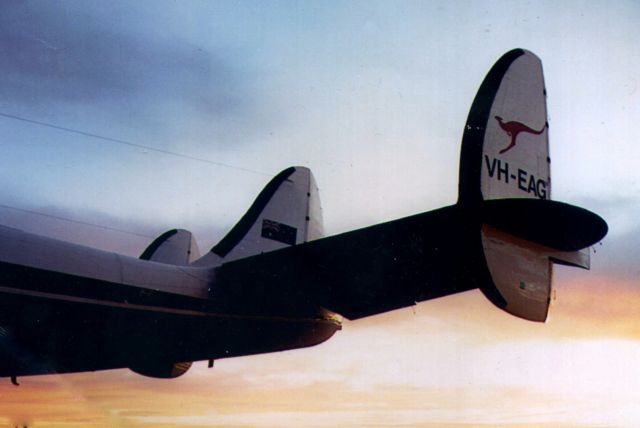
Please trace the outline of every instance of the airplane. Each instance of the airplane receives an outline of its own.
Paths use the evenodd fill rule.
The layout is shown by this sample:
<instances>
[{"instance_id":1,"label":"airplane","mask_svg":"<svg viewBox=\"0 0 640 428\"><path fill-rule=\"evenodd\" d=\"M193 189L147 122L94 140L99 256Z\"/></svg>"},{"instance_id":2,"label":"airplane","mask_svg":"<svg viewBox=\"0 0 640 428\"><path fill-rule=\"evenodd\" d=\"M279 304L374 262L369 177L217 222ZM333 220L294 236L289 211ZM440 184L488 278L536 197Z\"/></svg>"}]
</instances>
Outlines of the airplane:
<instances>
[{"instance_id":1,"label":"airplane","mask_svg":"<svg viewBox=\"0 0 640 428\"><path fill-rule=\"evenodd\" d=\"M551 188L546 95L541 60L528 50L514 49L501 56L485 77L474 100L464 127L460 160L458 201L453 205L325 238L317 185L309 168L295 166L283 170L268 183L241 219L209 252L201 256L191 232L180 229L169 230L153 241L138 259L31 234L0 226L0 377L9 377L15 385L19 376L128 368L144 376L173 379L185 373L195 361L209 361L209 367L217 359L309 347L325 341L341 329L342 317L354 320L477 288L496 306L522 319L545 322L550 302L553 264L590 268L590 247L602 239L609 229L604 219L583 208L551 200Z\"/></svg>"}]
</instances>

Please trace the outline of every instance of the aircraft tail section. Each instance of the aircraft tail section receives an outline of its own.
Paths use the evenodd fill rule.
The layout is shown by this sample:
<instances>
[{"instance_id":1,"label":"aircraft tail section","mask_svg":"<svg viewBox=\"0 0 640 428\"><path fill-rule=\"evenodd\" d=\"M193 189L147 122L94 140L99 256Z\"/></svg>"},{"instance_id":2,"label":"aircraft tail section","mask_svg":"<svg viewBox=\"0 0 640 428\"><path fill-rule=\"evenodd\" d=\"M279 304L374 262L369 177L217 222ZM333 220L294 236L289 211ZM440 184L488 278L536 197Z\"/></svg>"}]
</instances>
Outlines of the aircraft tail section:
<instances>
[{"instance_id":1,"label":"aircraft tail section","mask_svg":"<svg viewBox=\"0 0 640 428\"><path fill-rule=\"evenodd\" d=\"M299 214L284 219L276 216L281 210L251 208L245 217L213 251L221 256L236 257L235 261L223 264L218 273L228 284L259 283L266 297L276 290L288 297L277 303L283 307L299 308L310 302L320 302L322 307L353 319L412 305L418 302L478 288L497 306L518 317L535 321L546 320L550 300L553 263L589 268L589 247L604 237L608 226L599 216L584 209L552 200L545 87L540 60L530 52L518 49L506 53L488 73L471 107L463 137L460 167L459 199L456 205L319 240L294 248L283 248L260 257L240 258L286 245L261 241L265 219L272 220L300 229ZM301 194L305 194L308 180L303 173L279 194L281 186L295 171L285 170L270 183L254 204L262 207L261 200L272 200L277 208L286 199L294 214L299 212ZM262 303L265 297L251 311L270 311Z\"/></svg>"},{"instance_id":2,"label":"aircraft tail section","mask_svg":"<svg viewBox=\"0 0 640 428\"><path fill-rule=\"evenodd\" d=\"M481 240L490 280L481 286L482 291L496 305L517 316L534 321L545 321L551 293L552 262L589 268L589 246L601 239L607 232L606 223L598 216L586 210L563 203L551 201L551 187L546 94L541 62L533 53L520 49L515 49L505 54L493 67L484 80L472 105L464 132L461 155L458 205L472 218L479 219Z\"/></svg>"},{"instance_id":3,"label":"aircraft tail section","mask_svg":"<svg viewBox=\"0 0 640 428\"><path fill-rule=\"evenodd\" d=\"M214 246L208 254L193 264L197 266L213 265L280 249L323 237L323 224L318 189L311 171L304 167L291 167L282 171L269 182L255 200L249 209L240 220L220 242Z\"/></svg>"}]
</instances>

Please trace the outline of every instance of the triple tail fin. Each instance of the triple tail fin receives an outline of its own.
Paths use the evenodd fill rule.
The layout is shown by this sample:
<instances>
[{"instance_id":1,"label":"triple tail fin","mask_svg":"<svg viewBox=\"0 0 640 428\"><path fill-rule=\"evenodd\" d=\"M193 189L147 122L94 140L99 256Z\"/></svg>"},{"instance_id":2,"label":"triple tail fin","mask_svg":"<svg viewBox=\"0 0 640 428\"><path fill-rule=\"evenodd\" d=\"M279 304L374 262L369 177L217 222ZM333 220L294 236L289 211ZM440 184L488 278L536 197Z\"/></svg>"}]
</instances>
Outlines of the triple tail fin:
<instances>
[{"instance_id":1,"label":"triple tail fin","mask_svg":"<svg viewBox=\"0 0 640 428\"><path fill-rule=\"evenodd\" d=\"M546 95L541 61L533 53L520 49L516 49L509 52L497 61L484 80L471 107L463 137L461 157L459 191L459 203L466 204L492 199L519 198L551 199L551 188Z\"/></svg>"},{"instance_id":2,"label":"triple tail fin","mask_svg":"<svg viewBox=\"0 0 640 428\"><path fill-rule=\"evenodd\" d=\"M275 250L309 241L323 237L323 225L317 185L311 172L308 168L296 166L285 169L277 175L268 183L242 218L219 243L212 248L210 252L193 264L195 266L210 266Z\"/></svg>"},{"instance_id":3,"label":"triple tail fin","mask_svg":"<svg viewBox=\"0 0 640 428\"><path fill-rule=\"evenodd\" d=\"M164 233L154 240L145 250L140 257L140 259L169 264L185 266L188 265L200 257L198 246L191 232L181 229L173 229Z\"/></svg>"},{"instance_id":4,"label":"triple tail fin","mask_svg":"<svg viewBox=\"0 0 640 428\"><path fill-rule=\"evenodd\" d=\"M458 205L481 221L481 241L491 282L482 286L482 291L493 303L516 316L535 321L546 321L551 292L552 262L589 269L589 247L604 237L608 226L600 217L586 210L563 203L551 201L551 187L546 94L541 61L532 53L519 48L507 53L497 61L484 80L472 105L464 132L461 155Z\"/></svg>"}]
</instances>

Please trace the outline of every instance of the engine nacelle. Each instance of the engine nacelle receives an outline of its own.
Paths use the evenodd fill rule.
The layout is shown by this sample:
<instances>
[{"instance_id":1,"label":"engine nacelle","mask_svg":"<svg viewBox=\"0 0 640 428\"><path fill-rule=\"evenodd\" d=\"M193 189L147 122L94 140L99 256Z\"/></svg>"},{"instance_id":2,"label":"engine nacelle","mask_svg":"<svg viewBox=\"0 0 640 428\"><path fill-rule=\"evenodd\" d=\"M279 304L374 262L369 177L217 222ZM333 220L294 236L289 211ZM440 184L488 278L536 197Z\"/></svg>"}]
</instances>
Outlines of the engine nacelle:
<instances>
[{"instance_id":1,"label":"engine nacelle","mask_svg":"<svg viewBox=\"0 0 640 428\"><path fill-rule=\"evenodd\" d=\"M192 364L192 362L180 362L176 363L158 362L148 363L148 362L141 366L133 366L129 368L134 372L141 375L154 378L176 378L182 375L188 371Z\"/></svg>"}]
</instances>

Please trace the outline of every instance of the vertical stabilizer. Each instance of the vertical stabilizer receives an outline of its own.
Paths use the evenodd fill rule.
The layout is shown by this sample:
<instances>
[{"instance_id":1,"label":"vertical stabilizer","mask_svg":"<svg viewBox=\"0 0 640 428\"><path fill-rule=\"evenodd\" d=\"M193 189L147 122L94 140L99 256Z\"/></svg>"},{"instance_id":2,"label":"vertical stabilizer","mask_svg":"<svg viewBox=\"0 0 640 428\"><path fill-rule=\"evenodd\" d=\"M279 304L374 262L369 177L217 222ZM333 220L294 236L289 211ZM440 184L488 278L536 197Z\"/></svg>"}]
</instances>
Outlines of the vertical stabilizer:
<instances>
[{"instance_id":1,"label":"vertical stabilizer","mask_svg":"<svg viewBox=\"0 0 640 428\"><path fill-rule=\"evenodd\" d=\"M181 229L174 229L164 233L154 240L145 250L140 257L140 259L175 265L183 265L185 266L200 257L199 250L195 240L191 232Z\"/></svg>"},{"instance_id":2,"label":"vertical stabilizer","mask_svg":"<svg viewBox=\"0 0 640 428\"><path fill-rule=\"evenodd\" d=\"M525 198L550 199L550 165L546 97L541 61L533 53L520 49L516 49L504 55L493 67L484 80L472 105L463 136L459 192L459 202L464 204L499 198Z\"/></svg>"},{"instance_id":3,"label":"vertical stabilizer","mask_svg":"<svg viewBox=\"0 0 640 428\"><path fill-rule=\"evenodd\" d=\"M304 167L291 167L279 173L268 183L242 218L220 242L212 248L211 252L195 263L196 266L206 266L247 257L320 238L323 234L322 216L317 186L310 170Z\"/></svg>"},{"instance_id":4,"label":"vertical stabilizer","mask_svg":"<svg viewBox=\"0 0 640 428\"><path fill-rule=\"evenodd\" d=\"M480 233L486 263L491 281L480 288L494 304L510 313L529 320L542 321L546 319L551 293L552 261L585 268L589 268L589 251L579 244L581 234L603 236L606 231L606 224L574 207L550 201L551 187L546 96L541 60L531 52L517 48L502 56L487 74L471 107L463 135L458 205L465 209L470 218L480 218L482 225ZM580 224L584 218L584 228L576 231L574 226Z\"/></svg>"}]
</instances>

